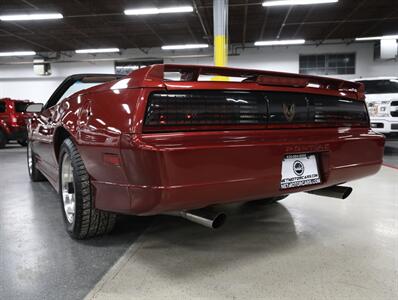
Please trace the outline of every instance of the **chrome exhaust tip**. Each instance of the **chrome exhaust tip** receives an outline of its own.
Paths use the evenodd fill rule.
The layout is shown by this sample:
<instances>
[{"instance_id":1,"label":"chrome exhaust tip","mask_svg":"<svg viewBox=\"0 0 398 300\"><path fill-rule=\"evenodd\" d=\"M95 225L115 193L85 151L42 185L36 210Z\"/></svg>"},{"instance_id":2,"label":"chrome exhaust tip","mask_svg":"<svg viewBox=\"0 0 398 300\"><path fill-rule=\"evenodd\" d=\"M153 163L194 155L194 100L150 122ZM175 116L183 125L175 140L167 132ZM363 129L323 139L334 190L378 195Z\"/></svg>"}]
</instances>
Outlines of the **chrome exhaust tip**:
<instances>
[{"instance_id":1,"label":"chrome exhaust tip","mask_svg":"<svg viewBox=\"0 0 398 300\"><path fill-rule=\"evenodd\" d=\"M313 194L321 196L331 197L341 199L345 199L349 197L353 190L351 187L339 186L335 185L337 186L333 186L317 190L309 191L306 192L312 194Z\"/></svg>"},{"instance_id":2,"label":"chrome exhaust tip","mask_svg":"<svg viewBox=\"0 0 398 300\"><path fill-rule=\"evenodd\" d=\"M178 211L176 212L170 212L165 214L168 215L181 217L194 223L213 229L217 229L224 225L225 222L227 217L225 213L219 213L215 215L210 215L206 214L204 215L200 215L199 212L193 213L195 212Z\"/></svg>"},{"instance_id":3,"label":"chrome exhaust tip","mask_svg":"<svg viewBox=\"0 0 398 300\"><path fill-rule=\"evenodd\" d=\"M212 222L211 228L213 229L217 229L224 225L226 221L227 217L225 213L218 213L220 214L216 215Z\"/></svg>"}]
</instances>

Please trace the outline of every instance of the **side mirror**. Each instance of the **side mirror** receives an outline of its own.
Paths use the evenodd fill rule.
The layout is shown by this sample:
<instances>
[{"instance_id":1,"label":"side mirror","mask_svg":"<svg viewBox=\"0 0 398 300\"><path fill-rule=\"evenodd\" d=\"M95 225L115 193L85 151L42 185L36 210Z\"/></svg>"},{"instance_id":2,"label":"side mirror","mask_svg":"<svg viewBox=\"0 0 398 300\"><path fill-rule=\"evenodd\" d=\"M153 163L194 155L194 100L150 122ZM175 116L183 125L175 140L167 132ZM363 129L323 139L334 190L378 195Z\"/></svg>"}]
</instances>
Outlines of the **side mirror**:
<instances>
[{"instance_id":1,"label":"side mirror","mask_svg":"<svg viewBox=\"0 0 398 300\"><path fill-rule=\"evenodd\" d=\"M40 104L38 103L34 103L36 104L31 104L28 106L27 107L25 111L28 113L40 113L42 110L44 105L40 103Z\"/></svg>"}]
</instances>

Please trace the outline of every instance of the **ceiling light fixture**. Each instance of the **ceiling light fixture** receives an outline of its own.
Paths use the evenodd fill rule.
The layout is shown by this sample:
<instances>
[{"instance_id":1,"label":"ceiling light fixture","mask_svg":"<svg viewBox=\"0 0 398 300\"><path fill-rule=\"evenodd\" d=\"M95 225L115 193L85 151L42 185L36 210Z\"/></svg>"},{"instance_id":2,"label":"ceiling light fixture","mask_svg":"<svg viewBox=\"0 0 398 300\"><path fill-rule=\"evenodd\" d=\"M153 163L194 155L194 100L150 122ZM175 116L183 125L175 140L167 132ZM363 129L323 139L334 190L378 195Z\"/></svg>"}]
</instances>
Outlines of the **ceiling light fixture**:
<instances>
[{"instance_id":1,"label":"ceiling light fixture","mask_svg":"<svg viewBox=\"0 0 398 300\"><path fill-rule=\"evenodd\" d=\"M32 56L36 55L36 52L32 51L15 51L13 52L0 52L0 57L19 56Z\"/></svg>"},{"instance_id":2,"label":"ceiling light fixture","mask_svg":"<svg viewBox=\"0 0 398 300\"><path fill-rule=\"evenodd\" d=\"M175 50L192 49L207 48L210 46L207 44L187 44L183 45L166 45L161 47L163 51L164 50Z\"/></svg>"},{"instance_id":3,"label":"ceiling light fixture","mask_svg":"<svg viewBox=\"0 0 398 300\"><path fill-rule=\"evenodd\" d=\"M62 19L63 15L59 13L49 13L47 14L30 14L10 15L1 15L0 18L1 21L19 21L38 20L43 20L58 19Z\"/></svg>"},{"instance_id":4,"label":"ceiling light fixture","mask_svg":"<svg viewBox=\"0 0 398 300\"><path fill-rule=\"evenodd\" d=\"M265 7L278 6L282 6L301 5L305 5L320 4L335 3L339 1L337 0L279 0L275 1L266 1L261 4Z\"/></svg>"},{"instance_id":5,"label":"ceiling light fixture","mask_svg":"<svg viewBox=\"0 0 398 300\"><path fill-rule=\"evenodd\" d=\"M369 37L364 37L354 39L357 41L368 41L377 40L394 39L398 39L398 35L384 35L386 36Z\"/></svg>"},{"instance_id":6,"label":"ceiling light fixture","mask_svg":"<svg viewBox=\"0 0 398 300\"><path fill-rule=\"evenodd\" d=\"M118 48L100 48L98 49L80 49L75 51L76 53L81 54L85 54L102 53L109 53L120 52L120 49Z\"/></svg>"},{"instance_id":7,"label":"ceiling light fixture","mask_svg":"<svg viewBox=\"0 0 398 300\"><path fill-rule=\"evenodd\" d=\"M125 15L150 15L157 14L176 13L193 12L193 7L191 6L177 6L175 7L155 8L151 8L131 9L126 9L124 12Z\"/></svg>"},{"instance_id":8,"label":"ceiling light fixture","mask_svg":"<svg viewBox=\"0 0 398 300\"><path fill-rule=\"evenodd\" d=\"M295 40L282 40L264 41L259 41L255 42L254 46L269 46L288 45L296 45L305 44L306 41L303 39L299 39Z\"/></svg>"}]
</instances>

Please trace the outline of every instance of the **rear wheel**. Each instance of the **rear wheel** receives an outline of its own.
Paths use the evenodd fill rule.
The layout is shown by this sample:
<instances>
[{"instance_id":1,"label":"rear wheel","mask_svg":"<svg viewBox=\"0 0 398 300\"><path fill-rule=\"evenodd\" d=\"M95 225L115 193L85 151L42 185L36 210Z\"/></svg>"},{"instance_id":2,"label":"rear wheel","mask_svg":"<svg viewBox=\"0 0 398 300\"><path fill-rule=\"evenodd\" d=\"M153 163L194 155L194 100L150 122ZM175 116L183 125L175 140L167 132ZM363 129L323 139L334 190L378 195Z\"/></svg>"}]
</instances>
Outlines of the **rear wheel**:
<instances>
[{"instance_id":1,"label":"rear wheel","mask_svg":"<svg viewBox=\"0 0 398 300\"><path fill-rule=\"evenodd\" d=\"M116 218L115 214L98 210L94 208L90 179L80 155L76 147L70 139L66 139L61 146L59 158L59 190L63 212L64 219L67 231L72 238L79 239L85 239L109 233L114 227Z\"/></svg>"},{"instance_id":2,"label":"rear wheel","mask_svg":"<svg viewBox=\"0 0 398 300\"><path fill-rule=\"evenodd\" d=\"M7 144L7 140L5 135L1 130L0 132L0 149L5 148L6 144Z\"/></svg>"},{"instance_id":3,"label":"rear wheel","mask_svg":"<svg viewBox=\"0 0 398 300\"><path fill-rule=\"evenodd\" d=\"M45 177L43 175L36 167L36 159L33 152L32 147L32 143L29 141L27 145L27 160L28 172L30 177L33 182L36 182L45 181Z\"/></svg>"}]
</instances>

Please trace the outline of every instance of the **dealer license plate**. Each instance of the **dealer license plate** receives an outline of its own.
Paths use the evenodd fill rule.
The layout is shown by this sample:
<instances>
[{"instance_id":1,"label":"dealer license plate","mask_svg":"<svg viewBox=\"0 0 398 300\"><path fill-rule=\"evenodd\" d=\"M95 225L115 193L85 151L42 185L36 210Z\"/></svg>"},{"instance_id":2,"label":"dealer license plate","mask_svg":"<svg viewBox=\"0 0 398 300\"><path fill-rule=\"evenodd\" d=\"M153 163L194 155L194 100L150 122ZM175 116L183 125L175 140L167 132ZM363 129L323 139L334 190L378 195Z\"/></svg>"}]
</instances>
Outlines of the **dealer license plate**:
<instances>
[{"instance_id":1,"label":"dealer license plate","mask_svg":"<svg viewBox=\"0 0 398 300\"><path fill-rule=\"evenodd\" d=\"M282 162L282 170L281 189L295 188L298 187L312 185L321 183L317 163L316 156L312 154L298 154L296 155L289 155L285 156Z\"/></svg>"}]
</instances>

